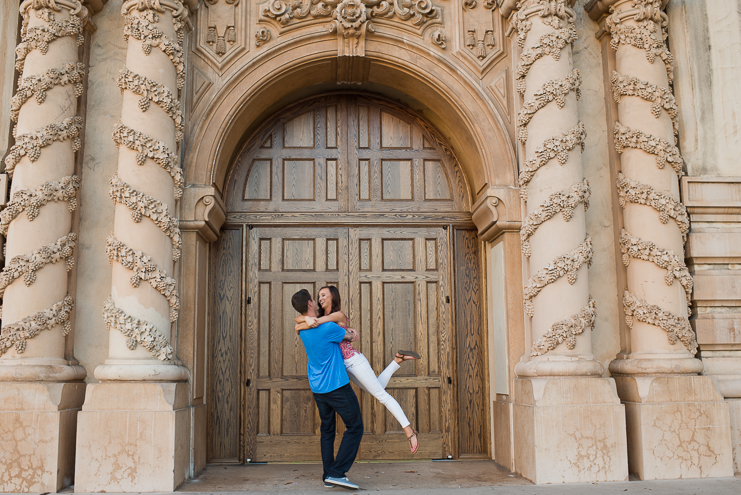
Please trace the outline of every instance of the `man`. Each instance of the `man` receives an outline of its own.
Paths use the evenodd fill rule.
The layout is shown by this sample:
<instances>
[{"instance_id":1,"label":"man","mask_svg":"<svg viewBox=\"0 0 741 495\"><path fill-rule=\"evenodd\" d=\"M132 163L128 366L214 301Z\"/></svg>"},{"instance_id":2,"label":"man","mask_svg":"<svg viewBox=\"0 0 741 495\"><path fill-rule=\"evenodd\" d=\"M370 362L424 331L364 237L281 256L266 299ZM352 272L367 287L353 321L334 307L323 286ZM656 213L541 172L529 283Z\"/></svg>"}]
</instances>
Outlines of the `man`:
<instances>
[{"instance_id":1,"label":"man","mask_svg":"<svg viewBox=\"0 0 741 495\"><path fill-rule=\"evenodd\" d=\"M321 452L323 464L323 479L326 487L339 486L358 490L359 486L349 481L345 474L351 467L357 454L364 430L358 400L350 385L340 349L339 344L343 339L351 337L351 332L345 330L338 325L330 322L322 324L311 331L305 331L300 333L308 358L308 377L321 420ZM317 317L317 306L307 289L303 289L293 295L291 301L295 310L304 316ZM334 454L334 442L336 431L336 413L341 417L346 427L336 458Z\"/></svg>"}]
</instances>

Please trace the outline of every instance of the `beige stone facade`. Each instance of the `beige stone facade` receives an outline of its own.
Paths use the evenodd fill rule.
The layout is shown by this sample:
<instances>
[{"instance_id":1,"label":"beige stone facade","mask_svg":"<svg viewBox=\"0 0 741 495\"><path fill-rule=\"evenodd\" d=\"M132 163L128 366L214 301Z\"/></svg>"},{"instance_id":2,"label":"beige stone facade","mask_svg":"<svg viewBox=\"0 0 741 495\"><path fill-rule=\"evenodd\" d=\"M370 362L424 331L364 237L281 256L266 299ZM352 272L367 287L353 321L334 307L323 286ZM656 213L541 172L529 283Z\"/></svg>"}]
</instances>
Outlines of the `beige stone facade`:
<instances>
[{"instance_id":1,"label":"beige stone facade","mask_svg":"<svg viewBox=\"0 0 741 495\"><path fill-rule=\"evenodd\" d=\"M281 441L315 434L315 418L301 362L293 369L292 313L278 309L287 286L323 282L339 285L366 354L382 358L399 342L422 345L426 364L393 379L389 386L427 443L426 457L489 458L537 483L693 478L730 476L741 471L741 51L739 0L299 0L24 0L0 5L0 201L2 328L0 335L0 492L56 492L73 483L79 492L171 491L211 463L315 458L316 453ZM371 459L405 459L382 419L371 427L387 439L361 453Z\"/></svg>"}]
</instances>

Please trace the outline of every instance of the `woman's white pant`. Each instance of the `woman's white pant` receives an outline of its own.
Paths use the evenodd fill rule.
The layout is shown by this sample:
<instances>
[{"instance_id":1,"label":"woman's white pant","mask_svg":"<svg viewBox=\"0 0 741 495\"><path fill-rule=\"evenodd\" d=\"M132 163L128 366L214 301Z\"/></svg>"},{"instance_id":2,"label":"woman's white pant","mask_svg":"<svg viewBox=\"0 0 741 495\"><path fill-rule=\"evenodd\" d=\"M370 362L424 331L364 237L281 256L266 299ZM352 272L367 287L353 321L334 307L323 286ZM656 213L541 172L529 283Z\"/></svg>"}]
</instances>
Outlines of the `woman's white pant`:
<instances>
[{"instance_id":1,"label":"woman's white pant","mask_svg":"<svg viewBox=\"0 0 741 495\"><path fill-rule=\"evenodd\" d=\"M370 364L363 354L356 354L344 360L346 370L351 381L380 401L397 420L403 428L409 425L410 423L397 401L389 394L385 390L393 373L399 369L400 365L393 360L380 375L376 376Z\"/></svg>"}]
</instances>

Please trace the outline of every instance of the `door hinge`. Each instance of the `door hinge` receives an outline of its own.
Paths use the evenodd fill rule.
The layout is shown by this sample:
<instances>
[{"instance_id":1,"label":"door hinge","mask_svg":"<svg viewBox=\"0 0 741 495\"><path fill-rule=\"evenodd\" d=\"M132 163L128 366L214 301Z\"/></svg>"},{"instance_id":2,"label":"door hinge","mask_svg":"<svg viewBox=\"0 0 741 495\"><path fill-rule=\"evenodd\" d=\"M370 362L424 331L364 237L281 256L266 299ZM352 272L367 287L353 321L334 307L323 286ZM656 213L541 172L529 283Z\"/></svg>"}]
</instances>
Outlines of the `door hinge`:
<instances>
[{"instance_id":1,"label":"door hinge","mask_svg":"<svg viewBox=\"0 0 741 495\"><path fill-rule=\"evenodd\" d=\"M251 303L251 297L248 297L246 303L246 304L250 305Z\"/></svg>"},{"instance_id":2,"label":"door hinge","mask_svg":"<svg viewBox=\"0 0 741 495\"><path fill-rule=\"evenodd\" d=\"M248 387L249 387L251 383L251 379L247 379L245 383L245 386Z\"/></svg>"}]
</instances>

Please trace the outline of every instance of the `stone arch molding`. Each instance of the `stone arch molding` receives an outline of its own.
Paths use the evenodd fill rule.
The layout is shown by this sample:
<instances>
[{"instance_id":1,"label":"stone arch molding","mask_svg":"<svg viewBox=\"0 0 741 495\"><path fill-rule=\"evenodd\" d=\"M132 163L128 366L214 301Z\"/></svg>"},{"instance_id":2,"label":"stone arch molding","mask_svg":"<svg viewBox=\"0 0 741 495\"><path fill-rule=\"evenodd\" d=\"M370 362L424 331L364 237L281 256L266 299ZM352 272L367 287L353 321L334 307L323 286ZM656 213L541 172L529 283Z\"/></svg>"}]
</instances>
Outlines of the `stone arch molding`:
<instances>
[{"instance_id":1,"label":"stone arch molding","mask_svg":"<svg viewBox=\"0 0 741 495\"><path fill-rule=\"evenodd\" d=\"M469 183L473 219L483 239L488 240L506 230L520 230L520 206L515 150L502 117L482 89L478 80L456 67L449 61L422 47L410 45L401 46L392 40L376 37L366 39L365 57L337 57L337 40L329 39L316 40L310 47L298 42L274 46L228 77L221 87L212 86L200 100L212 103L195 109L184 162L185 175L188 181L181 209L181 225L188 229L199 224L206 240L216 239L221 223L212 223L203 213L215 214L218 221L224 222L221 195L227 175L244 141L262 122L279 109L302 98L336 89L358 89L385 96L409 106L437 128L453 150ZM213 198L210 208L202 203L205 197Z\"/></svg>"}]
</instances>

